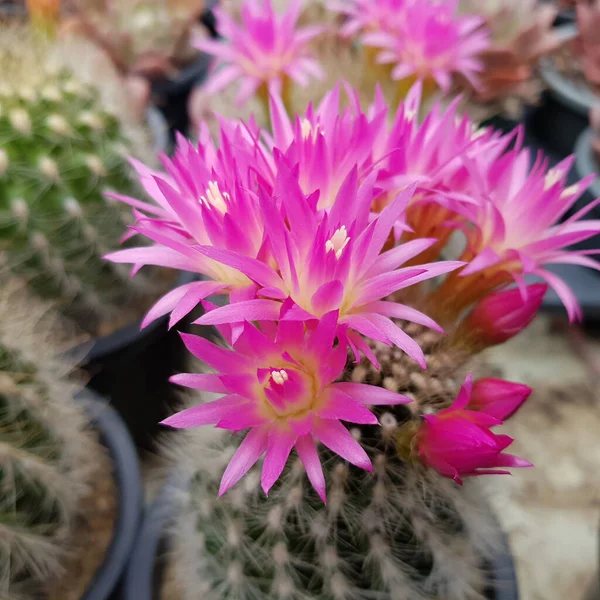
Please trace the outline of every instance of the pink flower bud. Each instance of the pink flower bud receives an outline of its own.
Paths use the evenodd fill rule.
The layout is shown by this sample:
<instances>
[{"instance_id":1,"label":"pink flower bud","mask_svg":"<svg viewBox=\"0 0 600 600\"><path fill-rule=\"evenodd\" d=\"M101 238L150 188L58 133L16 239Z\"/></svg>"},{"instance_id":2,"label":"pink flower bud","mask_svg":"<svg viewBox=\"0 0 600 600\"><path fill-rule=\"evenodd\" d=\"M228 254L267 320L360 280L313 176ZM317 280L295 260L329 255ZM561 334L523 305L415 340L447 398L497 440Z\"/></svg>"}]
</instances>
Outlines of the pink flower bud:
<instances>
[{"instance_id":1,"label":"pink flower bud","mask_svg":"<svg viewBox=\"0 0 600 600\"><path fill-rule=\"evenodd\" d=\"M521 384L510 382L495 378L483 378L478 380L474 383L470 402L468 408L475 411L483 412L491 416L504 421L515 413L530 395L532 391L530 387Z\"/></svg>"},{"instance_id":2,"label":"pink flower bud","mask_svg":"<svg viewBox=\"0 0 600 600\"><path fill-rule=\"evenodd\" d=\"M502 343L510 339L519 333L531 323L540 307L548 287L547 284L538 283L527 286L526 299L523 298L519 289L512 289L492 294L482 300L473 310L466 320L465 325L468 330L475 335L476 339L485 346L490 346Z\"/></svg>"},{"instance_id":3,"label":"pink flower bud","mask_svg":"<svg viewBox=\"0 0 600 600\"><path fill-rule=\"evenodd\" d=\"M472 377L468 375L453 405L434 415L425 415L423 424L416 435L419 456L424 464L435 469L442 475L462 484L460 476L488 474L511 474L504 469L497 470L497 467L524 467L533 466L528 461L502 452L514 441L509 436L494 434L490 429L495 426L503 424L501 420L484 412L476 412L467 409L471 399Z\"/></svg>"}]
</instances>

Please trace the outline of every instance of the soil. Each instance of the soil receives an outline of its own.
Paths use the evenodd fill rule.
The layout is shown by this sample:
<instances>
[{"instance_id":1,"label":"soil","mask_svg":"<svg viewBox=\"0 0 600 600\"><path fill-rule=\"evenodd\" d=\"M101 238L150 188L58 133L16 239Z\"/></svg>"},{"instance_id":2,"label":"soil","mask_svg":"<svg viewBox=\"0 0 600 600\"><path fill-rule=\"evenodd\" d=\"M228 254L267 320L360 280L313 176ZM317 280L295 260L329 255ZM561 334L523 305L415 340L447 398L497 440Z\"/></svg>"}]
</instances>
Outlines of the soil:
<instances>
[{"instance_id":1,"label":"soil","mask_svg":"<svg viewBox=\"0 0 600 600\"><path fill-rule=\"evenodd\" d=\"M103 453L99 462L95 476L91 478L92 483L89 493L82 501L80 509L80 517L74 528L73 543L69 553L69 557L65 564L65 577L56 582L48 594L48 600L79 600L88 586L103 561L113 536L117 517L117 489L109 457Z\"/></svg>"},{"instance_id":2,"label":"soil","mask_svg":"<svg viewBox=\"0 0 600 600\"><path fill-rule=\"evenodd\" d=\"M183 600L183 593L180 581L177 580L176 571L173 561L169 560L168 556L164 557L165 564L161 585L160 600Z\"/></svg>"}]
</instances>

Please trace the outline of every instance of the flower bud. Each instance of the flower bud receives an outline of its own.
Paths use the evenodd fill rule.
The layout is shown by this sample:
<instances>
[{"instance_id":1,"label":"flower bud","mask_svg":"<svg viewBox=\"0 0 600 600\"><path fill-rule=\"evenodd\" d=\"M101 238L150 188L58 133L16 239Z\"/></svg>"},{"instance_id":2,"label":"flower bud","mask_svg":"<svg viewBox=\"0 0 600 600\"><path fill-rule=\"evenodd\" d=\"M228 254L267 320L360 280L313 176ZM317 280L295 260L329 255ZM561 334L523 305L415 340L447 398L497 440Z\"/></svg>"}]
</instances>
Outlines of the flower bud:
<instances>
[{"instance_id":1,"label":"flower bud","mask_svg":"<svg viewBox=\"0 0 600 600\"><path fill-rule=\"evenodd\" d=\"M472 382L469 374L452 406L433 415L424 415L424 421L416 436L419 457L425 465L435 469L443 476L454 479L457 483L461 483L461 476L468 476L486 474L509 474L505 467L527 467L532 465L527 461L503 452L514 440L508 436L492 433L491 428L502 424L502 421L484 412L475 412L468 408L471 400Z\"/></svg>"},{"instance_id":2,"label":"flower bud","mask_svg":"<svg viewBox=\"0 0 600 600\"><path fill-rule=\"evenodd\" d=\"M495 378L483 378L474 382L471 399L467 407L471 410L485 413L500 420L505 420L514 414L531 394L532 389L526 385L510 382Z\"/></svg>"},{"instance_id":3,"label":"flower bud","mask_svg":"<svg viewBox=\"0 0 600 600\"><path fill-rule=\"evenodd\" d=\"M548 287L546 284L537 283L527 286L526 299L521 296L521 291L517 288L494 293L483 299L473 310L464 323L464 327L475 340L484 347L500 344L510 339L522 331L532 322L540 307Z\"/></svg>"}]
</instances>

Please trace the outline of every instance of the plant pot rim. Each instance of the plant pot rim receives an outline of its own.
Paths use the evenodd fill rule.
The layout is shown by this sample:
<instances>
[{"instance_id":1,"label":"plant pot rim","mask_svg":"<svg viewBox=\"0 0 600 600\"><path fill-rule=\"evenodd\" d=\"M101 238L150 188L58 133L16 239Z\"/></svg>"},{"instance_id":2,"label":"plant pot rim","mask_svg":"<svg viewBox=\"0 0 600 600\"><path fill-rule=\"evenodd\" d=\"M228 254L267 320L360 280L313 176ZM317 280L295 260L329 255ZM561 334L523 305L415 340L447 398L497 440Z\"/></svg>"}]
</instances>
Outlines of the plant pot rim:
<instances>
[{"instance_id":1,"label":"plant pot rim","mask_svg":"<svg viewBox=\"0 0 600 600\"><path fill-rule=\"evenodd\" d=\"M117 496L117 518L111 541L103 560L80 600L108 600L122 575L135 542L141 518L143 502L142 480L136 451L126 427L121 418L114 409L86 389L77 395L77 399L84 404L94 426L99 430L101 444L107 448L113 467L113 474L116 480Z\"/></svg>"},{"instance_id":2,"label":"plant pot rim","mask_svg":"<svg viewBox=\"0 0 600 600\"><path fill-rule=\"evenodd\" d=\"M540 74L544 82L548 87L553 97L564 106L587 119L591 107L600 101L600 97L589 89L575 86L556 69L550 57L544 57L539 60ZM559 38L563 41L568 41L577 35L577 25L573 23L566 23L555 28Z\"/></svg>"},{"instance_id":3,"label":"plant pot rim","mask_svg":"<svg viewBox=\"0 0 600 600\"><path fill-rule=\"evenodd\" d=\"M137 320L122 327L110 333L75 346L67 351L67 355L80 359L83 364L100 360L108 356L119 352L144 340L150 341L157 335L161 334L168 324L169 316L165 315L155 320L146 327L141 330L141 320ZM196 280L196 274L181 271L173 289Z\"/></svg>"},{"instance_id":4,"label":"plant pot rim","mask_svg":"<svg viewBox=\"0 0 600 600\"><path fill-rule=\"evenodd\" d=\"M159 491L145 514L124 578L123 600L154 600L159 598L154 574L159 550L165 546L167 529L171 520L173 498L177 491L187 484L181 474L175 471ZM518 587L515 567L508 540L505 534L501 531L501 547L492 560L492 571L497 584L493 589L494 595L493 600L519 600Z\"/></svg>"},{"instance_id":5,"label":"plant pot rim","mask_svg":"<svg viewBox=\"0 0 600 600\"><path fill-rule=\"evenodd\" d=\"M152 137L152 151L154 155L157 155L168 151L170 147L169 128L166 120L158 108L152 105L149 105L146 110L146 121Z\"/></svg>"},{"instance_id":6,"label":"plant pot rim","mask_svg":"<svg viewBox=\"0 0 600 600\"><path fill-rule=\"evenodd\" d=\"M164 94L175 95L186 92L189 87L203 81L207 75L214 57L200 51L193 61L182 67L178 70L177 74L171 77L164 77L153 79L151 82L153 92L159 95Z\"/></svg>"},{"instance_id":7,"label":"plant pot rim","mask_svg":"<svg viewBox=\"0 0 600 600\"><path fill-rule=\"evenodd\" d=\"M575 148L575 165L578 177L580 179L593 174L596 177L588 189L588 193L592 195L594 199L600 197L600 166L593 152L592 147L593 132L590 128L586 128L580 135L577 140ZM596 209L592 214L600 213L600 210Z\"/></svg>"}]
</instances>

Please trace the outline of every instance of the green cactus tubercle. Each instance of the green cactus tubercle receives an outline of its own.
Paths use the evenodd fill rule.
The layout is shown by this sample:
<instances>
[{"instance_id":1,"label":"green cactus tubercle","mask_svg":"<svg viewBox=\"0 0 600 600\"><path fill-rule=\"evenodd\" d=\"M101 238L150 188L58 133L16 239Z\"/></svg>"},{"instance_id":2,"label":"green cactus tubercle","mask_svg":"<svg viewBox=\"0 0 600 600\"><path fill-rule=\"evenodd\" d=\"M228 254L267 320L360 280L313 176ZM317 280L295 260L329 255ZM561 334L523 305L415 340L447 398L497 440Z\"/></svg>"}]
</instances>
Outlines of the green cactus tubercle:
<instances>
[{"instance_id":1,"label":"green cactus tubercle","mask_svg":"<svg viewBox=\"0 0 600 600\"><path fill-rule=\"evenodd\" d=\"M59 301L66 312L92 334L111 308L121 303L134 284L130 282L127 269L103 260L102 255L116 248L125 229L125 208L106 198L105 192L112 190L122 194L132 194L134 187L126 157L128 146L117 117L102 109L96 90L63 70L49 75L34 87L11 88L6 84L0 88L0 269L7 268L26 281L38 296Z\"/></svg>"}]
</instances>

